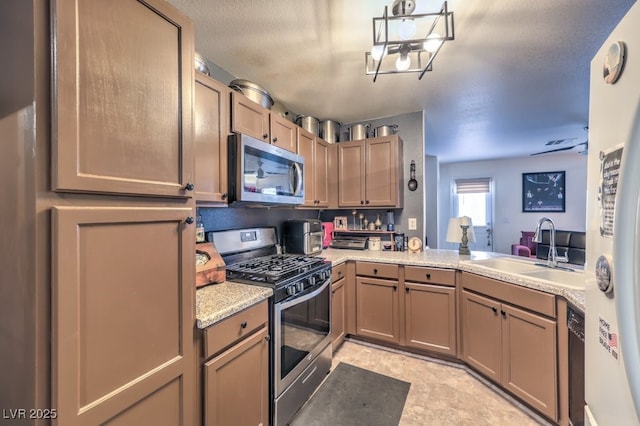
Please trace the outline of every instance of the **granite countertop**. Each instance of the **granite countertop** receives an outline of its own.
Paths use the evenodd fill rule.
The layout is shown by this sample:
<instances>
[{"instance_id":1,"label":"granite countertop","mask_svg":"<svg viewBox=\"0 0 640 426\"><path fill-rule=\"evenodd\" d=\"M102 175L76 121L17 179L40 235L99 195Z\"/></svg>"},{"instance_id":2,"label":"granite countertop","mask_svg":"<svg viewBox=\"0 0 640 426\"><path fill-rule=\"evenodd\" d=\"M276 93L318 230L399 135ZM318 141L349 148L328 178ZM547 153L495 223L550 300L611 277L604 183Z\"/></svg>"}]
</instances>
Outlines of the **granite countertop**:
<instances>
[{"instance_id":1,"label":"granite countertop","mask_svg":"<svg viewBox=\"0 0 640 426\"><path fill-rule=\"evenodd\" d=\"M473 264L477 260L502 257L515 257L509 255L487 252L474 252L469 256L462 256L455 250L428 249L420 253L398 252L389 251L349 250L329 249L323 251L320 256L332 262L334 266L350 260L359 261L367 261L408 265L455 269L465 271L557 295L562 296L578 309L584 312L585 308L584 290L577 290L555 285L546 281ZM196 320L198 328L203 329L261 301L268 299L273 293L272 289L266 287L230 282L218 283L199 288L196 292Z\"/></svg>"},{"instance_id":2,"label":"granite countertop","mask_svg":"<svg viewBox=\"0 0 640 426\"><path fill-rule=\"evenodd\" d=\"M488 252L474 252L470 255L462 256L455 250L428 249L420 253L359 250L345 250L329 248L323 251L321 256L331 261L334 266L349 260L364 261L444 268L457 269L499 280L561 296L565 298L573 305L584 313L585 309L585 301L584 290L571 289L558 285L554 285L546 281L504 271L489 268L474 264L474 261L492 258L505 257L516 257L510 255ZM576 273L585 273L581 270Z\"/></svg>"},{"instance_id":3,"label":"granite countertop","mask_svg":"<svg viewBox=\"0 0 640 426\"><path fill-rule=\"evenodd\" d=\"M196 324L198 328L203 329L253 305L269 298L274 292L271 288L225 281L219 284L212 284L197 289L196 294Z\"/></svg>"}]
</instances>

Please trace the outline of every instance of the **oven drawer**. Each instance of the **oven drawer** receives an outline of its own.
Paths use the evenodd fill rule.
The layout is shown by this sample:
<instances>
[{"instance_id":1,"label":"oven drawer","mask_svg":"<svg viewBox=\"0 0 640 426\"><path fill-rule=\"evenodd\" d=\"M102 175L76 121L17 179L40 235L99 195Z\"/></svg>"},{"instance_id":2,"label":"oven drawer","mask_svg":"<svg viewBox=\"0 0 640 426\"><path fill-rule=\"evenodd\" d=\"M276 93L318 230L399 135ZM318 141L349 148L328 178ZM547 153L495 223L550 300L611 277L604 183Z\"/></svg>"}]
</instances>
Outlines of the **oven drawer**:
<instances>
[{"instance_id":1,"label":"oven drawer","mask_svg":"<svg viewBox=\"0 0 640 426\"><path fill-rule=\"evenodd\" d=\"M356 275L365 276L394 279L398 279L398 265L393 264L389 264L370 262L357 262L356 267Z\"/></svg>"},{"instance_id":2,"label":"oven drawer","mask_svg":"<svg viewBox=\"0 0 640 426\"><path fill-rule=\"evenodd\" d=\"M408 281L422 283L455 286L455 271L451 270L433 268L409 266L405 266L405 281Z\"/></svg>"},{"instance_id":3,"label":"oven drawer","mask_svg":"<svg viewBox=\"0 0 640 426\"><path fill-rule=\"evenodd\" d=\"M209 327L204 330L204 343L203 347L205 360L250 334L268 322L268 308L266 300L239 312L230 317L225 319L220 322Z\"/></svg>"},{"instance_id":4,"label":"oven drawer","mask_svg":"<svg viewBox=\"0 0 640 426\"><path fill-rule=\"evenodd\" d=\"M342 263L332 268L332 283L333 283L337 281L346 276L346 263Z\"/></svg>"}]
</instances>

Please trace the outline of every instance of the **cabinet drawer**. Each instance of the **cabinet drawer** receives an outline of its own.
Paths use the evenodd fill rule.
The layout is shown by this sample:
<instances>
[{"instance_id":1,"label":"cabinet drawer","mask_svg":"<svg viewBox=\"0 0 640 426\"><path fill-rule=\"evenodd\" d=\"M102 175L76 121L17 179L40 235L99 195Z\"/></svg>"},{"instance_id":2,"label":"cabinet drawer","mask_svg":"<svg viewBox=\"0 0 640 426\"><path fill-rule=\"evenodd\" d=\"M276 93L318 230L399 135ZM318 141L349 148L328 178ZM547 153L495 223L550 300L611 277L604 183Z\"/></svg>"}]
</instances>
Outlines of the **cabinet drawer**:
<instances>
[{"instance_id":1,"label":"cabinet drawer","mask_svg":"<svg viewBox=\"0 0 640 426\"><path fill-rule=\"evenodd\" d=\"M204 354L205 358L209 358L237 341L250 334L268 321L267 301L265 300L234 315L220 322L209 327L204 330Z\"/></svg>"},{"instance_id":2,"label":"cabinet drawer","mask_svg":"<svg viewBox=\"0 0 640 426\"><path fill-rule=\"evenodd\" d=\"M332 268L332 282L335 282L342 278L346 276L346 263L342 263L342 264L336 266Z\"/></svg>"},{"instance_id":3,"label":"cabinet drawer","mask_svg":"<svg viewBox=\"0 0 640 426\"><path fill-rule=\"evenodd\" d=\"M432 268L409 266L405 266L405 281L417 282L421 283L447 285L455 286L455 271L451 270Z\"/></svg>"},{"instance_id":4,"label":"cabinet drawer","mask_svg":"<svg viewBox=\"0 0 640 426\"><path fill-rule=\"evenodd\" d=\"M356 267L356 275L378 277L385 278L398 279L398 265L388 264L369 262L357 262Z\"/></svg>"}]
</instances>

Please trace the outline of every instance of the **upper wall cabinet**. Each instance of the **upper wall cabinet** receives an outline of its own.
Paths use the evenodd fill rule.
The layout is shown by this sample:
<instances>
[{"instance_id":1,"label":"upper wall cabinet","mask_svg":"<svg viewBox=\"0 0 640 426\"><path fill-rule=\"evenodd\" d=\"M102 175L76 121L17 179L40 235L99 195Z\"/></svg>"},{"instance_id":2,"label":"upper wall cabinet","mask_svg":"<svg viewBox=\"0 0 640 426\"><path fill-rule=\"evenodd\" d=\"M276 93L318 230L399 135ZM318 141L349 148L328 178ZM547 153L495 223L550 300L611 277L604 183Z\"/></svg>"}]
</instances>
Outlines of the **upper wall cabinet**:
<instances>
[{"instance_id":1,"label":"upper wall cabinet","mask_svg":"<svg viewBox=\"0 0 640 426\"><path fill-rule=\"evenodd\" d=\"M330 161L329 157L330 153L330 144L311 133L299 127L297 129L298 153L304 157L305 163L305 207L329 207L329 201L330 175L329 171Z\"/></svg>"},{"instance_id":2,"label":"upper wall cabinet","mask_svg":"<svg viewBox=\"0 0 640 426\"><path fill-rule=\"evenodd\" d=\"M52 5L53 74L52 125L52 186L55 191L85 192L179 197L192 197L193 187L192 112L194 69L194 32L192 23L168 3L157 0L142 1L124 0L116 3L94 0L76 2L57 0Z\"/></svg>"},{"instance_id":3,"label":"upper wall cabinet","mask_svg":"<svg viewBox=\"0 0 640 426\"><path fill-rule=\"evenodd\" d=\"M338 144L339 207L389 207L398 208L402 207L403 192L401 187L402 183L402 142L397 135L346 142Z\"/></svg>"},{"instance_id":4,"label":"upper wall cabinet","mask_svg":"<svg viewBox=\"0 0 640 426\"><path fill-rule=\"evenodd\" d=\"M241 93L235 91L231 91L231 131L234 132L248 135L292 152L297 152L297 126L290 121L278 115L270 113L270 110L251 100Z\"/></svg>"},{"instance_id":5,"label":"upper wall cabinet","mask_svg":"<svg viewBox=\"0 0 640 426\"><path fill-rule=\"evenodd\" d=\"M195 139L195 186L196 202L204 204L227 204L227 158L228 114L228 103L229 89L223 84L201 73L196 73L194 119Z\"/></svg>"}]
</instances>

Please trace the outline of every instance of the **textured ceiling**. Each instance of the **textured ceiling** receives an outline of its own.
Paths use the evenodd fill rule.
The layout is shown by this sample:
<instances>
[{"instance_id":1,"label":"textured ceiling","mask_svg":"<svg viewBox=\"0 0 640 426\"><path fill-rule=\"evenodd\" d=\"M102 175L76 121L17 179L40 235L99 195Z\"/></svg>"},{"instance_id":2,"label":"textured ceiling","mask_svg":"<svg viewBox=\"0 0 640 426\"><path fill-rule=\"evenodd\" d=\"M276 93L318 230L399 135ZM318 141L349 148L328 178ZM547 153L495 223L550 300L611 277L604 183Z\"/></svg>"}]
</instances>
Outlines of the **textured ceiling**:
<instances>
[{"instance_id":1,"label":"textured ceiling","mask_svg":"<svg viewBox=\"0 0 640 426\"><path fill-rule=\"evenodd\" d=\"M607 36L633 3L629 0L449 0L449 9L454 12L456 39L444 45L434 62L432 71L418 81L417 74L381 75L375 83L364 72L364 52L370 49L372 41L372 17L381 16L385 5L390 5L393 0L215 0L168 0L194 20L196 29L196 49L211 61L238 78L248 79L266 88L274 98L296 113L348 123L424 110L426 119L425 151L445 162L522 156L548 149L545 145L550 140L567 139L560 147L574 145L587 139L589 74L590 61ZM416 14L439 10L442 1L417 0ZM577 154L582 146L564 153Z\"/></svg>"}]
</instances>

